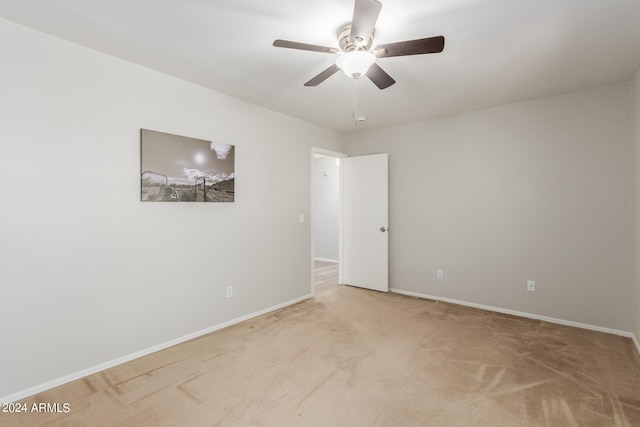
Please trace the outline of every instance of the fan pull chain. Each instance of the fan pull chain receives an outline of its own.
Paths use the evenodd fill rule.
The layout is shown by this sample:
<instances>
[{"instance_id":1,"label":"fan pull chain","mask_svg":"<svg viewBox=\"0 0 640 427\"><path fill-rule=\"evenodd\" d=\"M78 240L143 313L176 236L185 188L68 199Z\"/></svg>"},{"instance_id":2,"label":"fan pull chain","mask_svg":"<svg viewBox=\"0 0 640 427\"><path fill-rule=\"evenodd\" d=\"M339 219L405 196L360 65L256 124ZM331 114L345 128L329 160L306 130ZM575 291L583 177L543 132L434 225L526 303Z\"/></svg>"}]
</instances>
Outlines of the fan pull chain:
<instances>
[{"instance_id":1,"label":"fan pull chain","mask_svg":"<svg viewBox=\"0 0 640 427\"><path fill-rule=\"evenodd\" d=\"M356 126L358 125L358 114L357 93L357 83L358 79L354 77L353 82L353 108L352 106L353 119Z\"/></svg>"}]
</instances>

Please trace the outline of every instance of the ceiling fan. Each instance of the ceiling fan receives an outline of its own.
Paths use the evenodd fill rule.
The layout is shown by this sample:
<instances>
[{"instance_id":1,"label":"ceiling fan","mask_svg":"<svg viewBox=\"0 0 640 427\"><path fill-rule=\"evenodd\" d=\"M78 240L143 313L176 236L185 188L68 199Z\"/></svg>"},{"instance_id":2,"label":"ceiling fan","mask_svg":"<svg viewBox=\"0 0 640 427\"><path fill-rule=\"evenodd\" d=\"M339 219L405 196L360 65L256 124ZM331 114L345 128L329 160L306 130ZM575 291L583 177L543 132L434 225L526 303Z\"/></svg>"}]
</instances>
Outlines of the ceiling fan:
<instances>
[{"instance_id":1,"label":"ceiling fan","mask_svg":"<svg viewBox=\"0 0 640 427\"><path fill-rule=\"evenodd\" d=\"M376 63L376 58L425 54L442 52L444 48L444 36L438 36L379 45L370 50L374 37L374 28L383 4L377 0L355 0L355 5L352 21L343 25L338 29L337 34L339 48L335 48L278 39L272 44L277 47L311 51L339 55L335 63L307 82L304 86L317 86L342 68L346 75L355 79L365 75L380 89L384 89L394 84L395 80Z\"/></svg>"}]
</instances>

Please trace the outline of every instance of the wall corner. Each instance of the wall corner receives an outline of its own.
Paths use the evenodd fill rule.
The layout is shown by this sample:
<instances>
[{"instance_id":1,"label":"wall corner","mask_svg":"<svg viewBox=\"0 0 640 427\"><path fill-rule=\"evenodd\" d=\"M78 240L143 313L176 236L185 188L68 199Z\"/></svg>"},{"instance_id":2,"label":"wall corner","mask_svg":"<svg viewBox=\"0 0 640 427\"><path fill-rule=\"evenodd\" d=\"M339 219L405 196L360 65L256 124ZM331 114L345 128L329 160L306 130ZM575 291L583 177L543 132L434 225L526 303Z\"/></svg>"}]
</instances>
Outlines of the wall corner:
<instances>
[{"instance_id":1,"label":"wall corner","mask_svg":"<svg viewBox=\"0 0 640 427\"><path fill-rule=\"evenodd\" d=\"M638 69L633 80L633 108L632 112L633 130L633 219L634 223L633 242L633 263L634 267L633 282L633 287L635 298L634 308L635 312L634 321L634 344L640 354L640 345L637 338L640 337L640 69Z\"/></svg>"}]
</instances>

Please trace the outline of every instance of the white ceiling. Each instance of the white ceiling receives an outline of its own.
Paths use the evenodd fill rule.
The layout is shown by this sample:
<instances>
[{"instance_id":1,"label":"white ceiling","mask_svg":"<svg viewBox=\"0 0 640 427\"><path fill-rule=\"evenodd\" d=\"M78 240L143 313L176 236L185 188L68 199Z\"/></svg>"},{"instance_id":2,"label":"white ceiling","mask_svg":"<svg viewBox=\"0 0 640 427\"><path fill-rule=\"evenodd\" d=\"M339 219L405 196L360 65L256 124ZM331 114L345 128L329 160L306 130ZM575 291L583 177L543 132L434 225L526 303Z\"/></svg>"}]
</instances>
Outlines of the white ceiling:
<instances>
[{"instance_id":1,"label":"white ceiling","mask_svg":"<svg viewBox=\"0 0 640 427\"><path fill-rule=\"evenodd\" d=\"M360 115L367 116L367 123L355 127L352 118L352 80L340 72L316 87L303 87L305 82L332 64L336 57L328 54L272 47L272 42L277 38L334 47L338 47L335 32L340 25L352 19L353 0L30 0L0 0L1 17L253 103L339 131L350 132L383 127L587 88L631 80L640 66L640 0L385 0L377 24L374 45L444 34L446 40L444 53L418 56L383 58L378 62L398 83L382 91L365 78L358 85Z\"/></svg>"}]
</instances>

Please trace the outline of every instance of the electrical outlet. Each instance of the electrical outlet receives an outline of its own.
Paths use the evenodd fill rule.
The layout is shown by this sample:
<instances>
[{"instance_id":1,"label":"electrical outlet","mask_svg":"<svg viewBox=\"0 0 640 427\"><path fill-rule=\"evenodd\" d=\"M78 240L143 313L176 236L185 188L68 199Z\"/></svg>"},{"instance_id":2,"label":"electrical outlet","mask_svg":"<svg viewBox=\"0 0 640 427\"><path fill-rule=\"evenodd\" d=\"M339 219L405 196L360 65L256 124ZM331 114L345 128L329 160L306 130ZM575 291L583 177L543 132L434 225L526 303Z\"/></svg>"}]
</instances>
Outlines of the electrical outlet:
<instances>
[{"instance_id":1,"label":"electrical outlet","mask_svg":"<svg viewBox=\"0 0 640 427\"><path fill-rule=\"evenodd\" d=\"M442 269L438 269L436 273L437 279L443 279L443 271Z\"/></svg>"},{"instance_id":2,"label":"electrical outlet","mask_svg":"<svg viewBox=\"0 0 640 427\"><path fill-rule=\"evenodd\" d=\"M229 285L226 289L226 296L227 298L231 298L233 295L233 288L230 286Z\"/></svg>"},{"instance_id":3,"label":"electrical outlet","mask_svg":"<svg viewBox=\"0 0 640 427\"><path fill-rule=\"evenodd\" d=\"M535 281L531 280L528 280L527 283L527 290L531 292L535 292Z\"/></svg>"}]
</instances>

